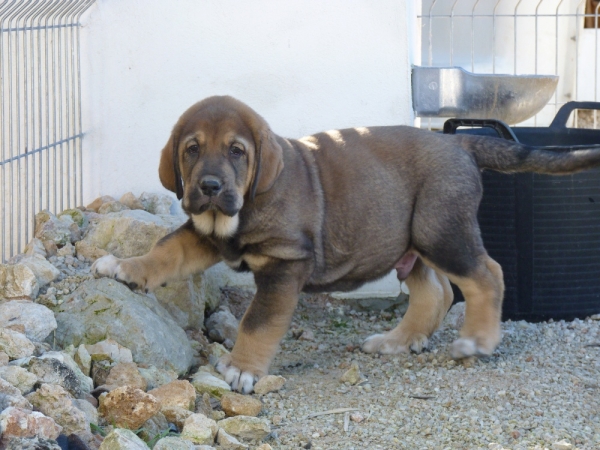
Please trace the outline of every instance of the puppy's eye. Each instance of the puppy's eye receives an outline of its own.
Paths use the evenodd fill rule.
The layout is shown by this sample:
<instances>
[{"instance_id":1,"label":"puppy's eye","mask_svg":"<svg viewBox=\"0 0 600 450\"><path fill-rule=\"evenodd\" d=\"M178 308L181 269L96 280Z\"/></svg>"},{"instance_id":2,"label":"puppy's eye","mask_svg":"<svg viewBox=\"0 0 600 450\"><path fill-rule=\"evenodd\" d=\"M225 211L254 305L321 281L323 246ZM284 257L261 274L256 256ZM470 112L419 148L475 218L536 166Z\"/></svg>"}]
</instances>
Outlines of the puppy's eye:
<instances>
[{"instance_id":1,"label":"puppy's eye","mask_svg":"<svg viewBox=\"0 0 600 450\"><path fill-rule=\"evenodd\" d=\"M232 157L238 158L244 155L245 153L244 149L238 145L232 145L230 148L229 152Z\"/></svg>"},{"instance_id":2,"label":"puppy's eye","mask_svg":"<svg viewBox=\"0 0 600 450\"><path fill-rule=\"evenodd\" d=\"M197 145L192 145L186 148L186 153L190 155L194 155L198 154L199 150L199 146Z\"/></svg>"}]
</instances>

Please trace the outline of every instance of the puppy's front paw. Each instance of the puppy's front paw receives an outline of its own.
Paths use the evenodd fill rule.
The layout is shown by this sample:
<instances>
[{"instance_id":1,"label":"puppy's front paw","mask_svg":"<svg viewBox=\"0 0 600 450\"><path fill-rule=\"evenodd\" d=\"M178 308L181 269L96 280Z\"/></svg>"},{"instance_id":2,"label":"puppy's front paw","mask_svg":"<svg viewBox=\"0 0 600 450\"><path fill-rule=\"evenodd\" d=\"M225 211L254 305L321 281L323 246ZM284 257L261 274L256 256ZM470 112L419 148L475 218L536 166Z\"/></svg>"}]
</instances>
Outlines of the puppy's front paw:
<instances>
[{"instance_id":1,"label":"puppy's front paw","mask_svg":"<svg viewBox=\"0 0 600 450\"><path fill-rule=\"evenodd\" d=\"M362 346L362 350L367 353L393 354L408 353L412 351L416 353L421 353L424 349L428 347L428 340L427 336L421 333L415 333L409 336L400 336L392 331L385 334L376 334L371 336L366 339Z\"/></svg>"},{"instance_id":2,"label":"puppy's front paw","mask_svg":"<svg viewBox=\"0 0 600 450\"><path fill-rule=\"evenodd\" d=\"M143 276L137 275L135 273L135 266L132 266L127 260L119 259L112 255L106 255L96 260L91 267L92 274L96 277L108 277L113 278L122 283L126 284L130 289L134 290L139 289L148 292L146 280Z\"/></svg>"},{"instance_id":3,"label":"puppy's front paw","mask_svg":"<svg viewBox=\"0 0 600 450\"><path fill-rule=\"evenodd\" d=\"M264 373L259 373L258 371L247 368L247 370L235 363L232 359L231 355L223 355L215 366L217 371L225 377L225 381L231 386L232 390L235 390L244 394L250 394L253 390L254 385Z\"/></svg>"}]
</instances>

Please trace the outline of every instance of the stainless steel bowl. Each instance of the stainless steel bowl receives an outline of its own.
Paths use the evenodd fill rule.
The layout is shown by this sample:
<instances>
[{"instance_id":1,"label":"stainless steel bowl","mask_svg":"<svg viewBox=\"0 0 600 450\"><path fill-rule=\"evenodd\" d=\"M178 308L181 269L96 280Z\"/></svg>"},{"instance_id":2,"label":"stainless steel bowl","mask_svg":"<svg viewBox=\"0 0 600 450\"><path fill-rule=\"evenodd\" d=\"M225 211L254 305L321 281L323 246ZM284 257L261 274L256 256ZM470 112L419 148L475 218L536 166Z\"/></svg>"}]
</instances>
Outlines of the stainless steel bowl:
<instances>
[{"instance_id":1,"label":"stainless steel bowl","mask_svg":"<svg viewBox=\"0 0 600 450\"><path fill-rule=\"evenodd\" d=\"M545 106L552 96L558 83L558 76L548 75L519 75L473 74L459 67L420 67L414 66L412 72L413 107L417 116L424 117L452 117L486 119L498 119L510 124L519 123L535 115Z\"/></svg>"}]
</instances>

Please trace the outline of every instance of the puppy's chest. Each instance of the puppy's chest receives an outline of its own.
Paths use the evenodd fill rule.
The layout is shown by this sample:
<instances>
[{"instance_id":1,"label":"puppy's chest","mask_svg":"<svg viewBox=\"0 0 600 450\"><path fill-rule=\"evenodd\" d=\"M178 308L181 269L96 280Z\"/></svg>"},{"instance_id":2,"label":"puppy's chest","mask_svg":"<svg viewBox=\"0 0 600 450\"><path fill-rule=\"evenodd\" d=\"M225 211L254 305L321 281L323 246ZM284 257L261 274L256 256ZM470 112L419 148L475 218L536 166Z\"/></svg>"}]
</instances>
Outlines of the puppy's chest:
<instances>
[{"instance_id":1,"label":"puppy's chest","mask_svg":"<svg viewBox=\"0 0 600 450\"><path fill-rule=\"evenodd\" d=\"M227 240L216 239L212 242L217 248L224 262L232 269L241 272L247 272L252 269L245 259L246 248L240 244L239 240L235 238L231 238Z\"/></svg>"},{"instance_id":2,"label":"puppy's chest","mask_svg":"<svg viewBox=\"0 0 600 450\"><path fill-rule=\"evenodd\" d=\"M211 239L213 243L217 248L221 256L225 262L229 264L231 262L236 261L241 259L244 252L239 240L234 238L223 240L225 239Z\"/></svg>"}]
</instances>

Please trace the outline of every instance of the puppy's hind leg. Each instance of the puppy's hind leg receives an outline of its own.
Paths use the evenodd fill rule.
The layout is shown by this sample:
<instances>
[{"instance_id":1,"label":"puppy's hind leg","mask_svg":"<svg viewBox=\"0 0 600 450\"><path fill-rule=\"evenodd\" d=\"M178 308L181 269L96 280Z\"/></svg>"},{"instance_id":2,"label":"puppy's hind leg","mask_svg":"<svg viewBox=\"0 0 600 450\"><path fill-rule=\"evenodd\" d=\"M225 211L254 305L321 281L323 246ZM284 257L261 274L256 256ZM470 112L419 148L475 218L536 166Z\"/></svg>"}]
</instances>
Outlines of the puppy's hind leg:
<instances>
[{"instance_id":1,"label":"puppy's hind leg","mask_svg":"<svg viewBox=\"0 0 600 450\"><path fill-rule=\"evenodd\" d=\"M453 301L453 293L447 277L438 273L423 264L422 260L418 258L406 281L410 293L408 310L397 327L387 333L370 336L364 343L362 347L363 351L370 353L395 354L413 351L420 352L428 346L428 339L438 328L445 316Z\"/></svg>"}]
</instances>

